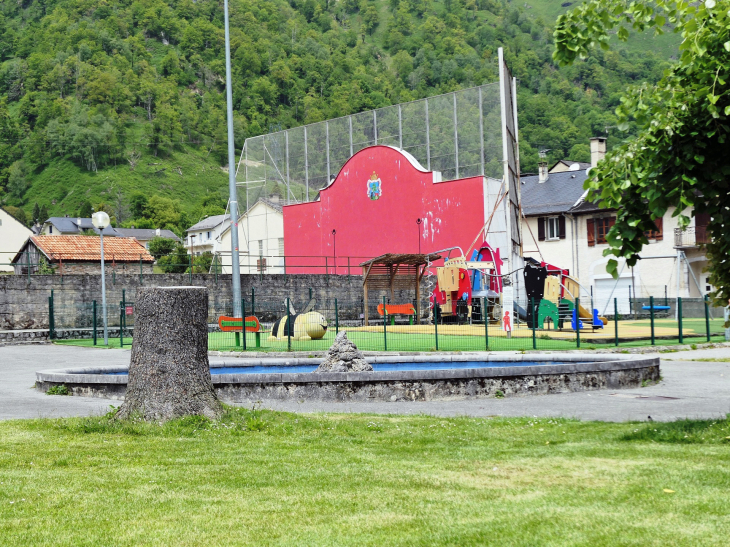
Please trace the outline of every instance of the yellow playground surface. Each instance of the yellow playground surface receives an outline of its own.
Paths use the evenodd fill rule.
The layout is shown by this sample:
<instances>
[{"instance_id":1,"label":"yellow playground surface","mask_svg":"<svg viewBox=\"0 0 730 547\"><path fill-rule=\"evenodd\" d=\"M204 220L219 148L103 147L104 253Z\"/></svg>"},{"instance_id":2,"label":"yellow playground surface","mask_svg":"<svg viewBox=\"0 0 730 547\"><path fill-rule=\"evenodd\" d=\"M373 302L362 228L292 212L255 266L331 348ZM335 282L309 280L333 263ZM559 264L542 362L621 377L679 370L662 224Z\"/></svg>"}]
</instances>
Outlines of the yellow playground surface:
<instances>
[{"instance_id":1,"label":"yellow playground surface","mask_svg":"<svg viewBox=\"0 0 730 547\"><path fill-rule=\"evenodd\" d=\"M619 320L618 325L618 336L622 339L642 339L651 337L651 325L649 320ZM439 324L438 329L438 335L484 336L485 324L461 325ZM434 335L435 331L434 325L387 325L387 333ZM585 328L581 329L581 336L593 339L609 339L613 340L616 335L614 321L609 320L603 329L597 329ZM676 337L678 333L678 325L676 321L668 319L656 319L654 327L654 337ZM548 336L554 339L574 339L576 335L575 330L568 328L560 330L552 329L536 329L536 333L540 336ZM701 319L684 320L683 331L684 336L699 335L705 334L705 321ZM532 329L522 322L512 332L512 337L523 338L532 336ZM347 332L365 332L382 333L384 329L382 325L362 327L348 327ZM489 323L489 337L506 337L507 333L502 330L498 323ZM711 332L716 333L721 326L716 320L711 320Z\"/></svg>"}]
</instances>

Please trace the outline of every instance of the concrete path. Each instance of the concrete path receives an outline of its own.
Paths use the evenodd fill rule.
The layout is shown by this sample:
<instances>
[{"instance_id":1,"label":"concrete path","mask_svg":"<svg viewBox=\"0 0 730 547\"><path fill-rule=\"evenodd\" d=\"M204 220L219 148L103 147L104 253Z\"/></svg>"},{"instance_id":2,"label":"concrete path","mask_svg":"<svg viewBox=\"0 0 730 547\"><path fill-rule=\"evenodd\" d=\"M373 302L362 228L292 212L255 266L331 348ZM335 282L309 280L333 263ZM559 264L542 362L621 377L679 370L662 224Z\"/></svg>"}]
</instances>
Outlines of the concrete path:
<instances>
[{"instance_id":1,"label":"concrete path","mask_svg":"<svg viewBox=\"0 0 730 547\"><path fill-rule=\"evenodd\" d=\"M680 418L721 418L730 412L730 347L662 354L661 372L663 379L658 385L642 388L494 399L431 402L361 403L301 402L261 401L260 407L298 412L360 412L406 414L422 413L443 416L528 416L576 418L584 420L618 421L647 420L649 416L658 421L668 421ZM84 348L54 345L0 346L0 419L95 415L105 413L111 404L118 406L119 402L93 398L48 396L33 389L36 370L80 366L129 364L130 350ZM727 359L719 362L699 362L691 359Z\"/></svg>"}]
</instances>

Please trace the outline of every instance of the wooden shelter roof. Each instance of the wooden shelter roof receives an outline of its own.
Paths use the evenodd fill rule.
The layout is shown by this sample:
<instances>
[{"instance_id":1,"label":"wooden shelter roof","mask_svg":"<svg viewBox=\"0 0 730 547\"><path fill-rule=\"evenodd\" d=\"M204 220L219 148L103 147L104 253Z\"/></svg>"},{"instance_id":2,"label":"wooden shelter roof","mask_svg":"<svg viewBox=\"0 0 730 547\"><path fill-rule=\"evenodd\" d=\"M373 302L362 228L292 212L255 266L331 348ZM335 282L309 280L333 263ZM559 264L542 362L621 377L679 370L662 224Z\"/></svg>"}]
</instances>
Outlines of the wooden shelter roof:
<instances>
[{"instance_id":1,"label":"wooden shelter roof","mask_svg":"<svg viewBox=\"0 0 730 547\"><path fill-rule=\"evenodd\" d=\"M402 254L388 253L364 262L359 265L365 267L372 265L375 266L382 266L405 265L416 266L425 265L440 259L442 256L436 253L426 254Z\"/></svg>"}]
</instances>

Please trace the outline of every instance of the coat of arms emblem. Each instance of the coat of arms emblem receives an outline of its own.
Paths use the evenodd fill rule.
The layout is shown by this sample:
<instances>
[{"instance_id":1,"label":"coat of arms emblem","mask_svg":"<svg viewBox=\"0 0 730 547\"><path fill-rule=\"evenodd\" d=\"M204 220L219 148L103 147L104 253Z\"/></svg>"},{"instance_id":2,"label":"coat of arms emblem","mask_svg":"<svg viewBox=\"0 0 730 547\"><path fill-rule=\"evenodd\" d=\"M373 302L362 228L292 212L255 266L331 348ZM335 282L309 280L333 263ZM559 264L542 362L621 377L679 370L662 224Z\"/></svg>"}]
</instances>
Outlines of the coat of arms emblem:
<instances>
[{"instance_id":1,"label":"coat of arms emblem","mask_svg":"<svg viewBox=\"0 0 730 547\"><path fill-rule=\"evenodd\" d=\"M382 194L381 181L377 174L374 171L367 184L367 193L368 197L372 200L378 200Z\"/></svg>"}]
</instances>

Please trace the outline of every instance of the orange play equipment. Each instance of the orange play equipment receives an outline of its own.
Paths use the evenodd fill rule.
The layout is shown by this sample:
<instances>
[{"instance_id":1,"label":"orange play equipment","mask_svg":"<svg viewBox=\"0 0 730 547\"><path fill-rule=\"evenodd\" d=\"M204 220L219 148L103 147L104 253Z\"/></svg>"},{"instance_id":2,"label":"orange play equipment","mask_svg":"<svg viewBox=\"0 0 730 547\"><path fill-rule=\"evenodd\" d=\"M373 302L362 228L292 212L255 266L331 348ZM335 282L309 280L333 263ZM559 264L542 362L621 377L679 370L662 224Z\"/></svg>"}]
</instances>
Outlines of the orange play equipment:
<instances>
[{"instance_id":1,"label":"orange play equipment","mask_svg":"<svg viewBox=\"0 0 730 547\"><path fill-rule=\"evenodd\" d=\"M233 317L221 316L218 321L219 326L222 332L241 332L242 328L242 321L240 317L236 318ZM247 316L244 323L246 332L251 332L256 333L260 332L260 324L258 318L254 316Z\"/></svg>"},{"instance_id":2,"label":"orange play equipment","mask_svg":"<svg viewBox=\"0 0 730 547\"><path fill-rule=\"evenodd\" d=\"M389 315L415 315L415 307L411 304L385 304L385 311ZM383 304L379 304L377 308L378 314L383 317Z\"/></svg>"}]
</instances>

